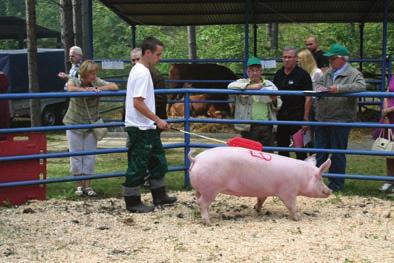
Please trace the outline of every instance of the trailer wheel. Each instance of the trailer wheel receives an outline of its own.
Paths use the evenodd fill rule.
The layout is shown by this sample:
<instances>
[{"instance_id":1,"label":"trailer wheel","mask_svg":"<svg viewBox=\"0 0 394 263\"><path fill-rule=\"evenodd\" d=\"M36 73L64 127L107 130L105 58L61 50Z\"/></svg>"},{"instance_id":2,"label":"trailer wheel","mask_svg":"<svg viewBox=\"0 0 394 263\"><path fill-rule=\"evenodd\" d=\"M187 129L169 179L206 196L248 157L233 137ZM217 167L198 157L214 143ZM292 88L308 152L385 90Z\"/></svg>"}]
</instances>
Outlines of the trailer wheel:
<instances>
[{"instance_id":1,"label":"trailer wheel","mask_svg":"<svg viewBox=\"0 0 394 263\"><path fill-rule=\"evenodd\" d=\"M56 110L55 108L51 107L45 107L42 114L42 124L45 126L52 126L56 124L57 117Z\"/></svg>"}]
</instances>

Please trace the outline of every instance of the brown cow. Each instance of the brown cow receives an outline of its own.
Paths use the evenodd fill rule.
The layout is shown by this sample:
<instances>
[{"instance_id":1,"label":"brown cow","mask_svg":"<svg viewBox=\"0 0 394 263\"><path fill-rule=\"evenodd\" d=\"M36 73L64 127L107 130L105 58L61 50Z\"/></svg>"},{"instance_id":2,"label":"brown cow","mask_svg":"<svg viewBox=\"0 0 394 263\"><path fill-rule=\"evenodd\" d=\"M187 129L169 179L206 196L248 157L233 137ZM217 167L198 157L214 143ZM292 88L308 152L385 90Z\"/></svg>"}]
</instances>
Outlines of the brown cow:
<instances>
[{"instance_id":1,"label":"brown cow","mask_svg":"<svg viewBox=\"0 0 394 263\"><path fill-rule=\"evenodd\" d=\"M170 66L169 73L169 80L234 80L238 78L231 70L224 66L213 64L174 64ZM229 115L230 110L228 103L208 103L208 105L199 105L207 103L192 103L192 107L196 109L191 111L192 115L194 116L198 115L219 116ZM192 88L226 89L228 84L227 82L210 82L196 83L191 83ZM199 95L192 95L201 97L195 97L195 100L228 100L228 94L204 94L204 98ZM180 82L170 82L169 87L172 88L177 88L190 87L190 83ZM169 97L172 99L181 99L183 94L175 94ZM173 107L170 103L169 108ZM210 115L207 113L210 112ZM183 117L183 110L182 115Z\"/></svg>"}]
</instances>

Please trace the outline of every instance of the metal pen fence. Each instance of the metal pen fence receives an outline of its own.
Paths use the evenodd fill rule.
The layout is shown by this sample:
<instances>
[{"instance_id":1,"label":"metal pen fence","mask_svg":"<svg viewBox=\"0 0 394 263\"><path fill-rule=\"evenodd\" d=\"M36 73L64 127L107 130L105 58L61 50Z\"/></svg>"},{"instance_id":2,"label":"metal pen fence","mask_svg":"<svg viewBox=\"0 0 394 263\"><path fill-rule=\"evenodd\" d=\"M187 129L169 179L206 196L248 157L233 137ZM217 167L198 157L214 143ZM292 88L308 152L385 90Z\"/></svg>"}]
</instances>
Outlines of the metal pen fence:
<instances>
[{"instance_id":1,"label":"metal pen fence","mask_svg":"<svg viewBox=\"0 0 394 263\"><path fill-rule=\"evenodd\" d=\"M185 103L184 111L184 118L168 119L168 123L184 123L184 131L190 131L190 123L221 123L225 124L248 123L275 125L320 126L333 126L367 128L393 128L394 124L383 124L375 122L354 122L350 123L332 122L276 121L270 121L198 118L191 117L189 106L191 101L189 96L193 94L204 93L219 93L233 95L241 94L246 95L278 95L307 96L337 96L365 98L367 97L376 98L394 97L394 94L383 92L364 92L337 94L314 93L299 91L272 91L238 90L206 89L184 89L169 89L154 90L158 94L164 94L179 93L184 95L183 103ZM51 98L60 97L93 97L98 96L102 97L125 96L126 91L105 91L100 93L92 92L68 92L0 94L0 100L31 99ZM46 153L12 156L6 156L0 157L0 162L38 159L61 158L86 155L99 154L126 153L128 148L112 148L108 149L99 149L94 151L76 152L66 152ZM17 133L36 132L61 131L71 129L82 129L98 127L121 127L125 124L120 121L114 121L103 124L92 124L70 125L12 128L8 128L0 129L0 135ZM36 180L9 182L0 183L0 187L7 187L22 186L77 181L91 179L99 179L125 176L124 172L109 173L81 176L67 176L59 178L51 178ZM345 150L337 149L301 148L267 146L263 149L271 151L341 153L352 155L361 155L382 156L389 157L394 156L394 152L365 150L357 150L349 149ZM185 175L184 179L185 185L189 185L189 178L188 169L190 164L187 155L191 148L208 148L218 146L217 144L196 143L192 143L189 134L184 134L184 143L171 143L163 145L165 149L184 148L184 166L170 166L168 171L184 171ZM330 177L363 180L377 180L394 181L394 176L365 175L345 174L335 174L327 173L323 176Z\"/></svg>"}]
</instances>

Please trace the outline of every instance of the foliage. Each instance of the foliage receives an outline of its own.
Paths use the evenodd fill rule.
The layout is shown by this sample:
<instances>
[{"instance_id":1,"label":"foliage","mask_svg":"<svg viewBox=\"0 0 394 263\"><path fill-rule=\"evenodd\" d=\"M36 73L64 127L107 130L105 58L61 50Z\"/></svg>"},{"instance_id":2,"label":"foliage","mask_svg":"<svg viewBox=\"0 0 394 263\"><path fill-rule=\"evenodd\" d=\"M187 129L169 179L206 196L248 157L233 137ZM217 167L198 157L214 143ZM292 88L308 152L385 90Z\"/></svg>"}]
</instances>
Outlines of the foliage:
<instances>
[{"instance_id":1,"label":"foliage","mask_svg":"<svg viewBox=\"0 0 394 263\"><path fill-rule=\"evenodd\" d=\"M297 24L289 23L279 24L279 50L271 49L267 25L258 25L257 34L257 55L262 58L280 57L281 49L286 46L304 47L304 39L310 35L315 35L319 40L324 51L334 42L341 42L349 48L352 57L359 57L359 23L353 23L349 24L337 23ZM105 58L128 60L131 47L131 27L97 0L93 0L94 57L98 59ZM197 53L199 58L242 58L244 54L244 25L215 25L213 26L197 26ZM138 26L136 34L138 45L145 36L153 35L162 40L167 45L163 58L187 58L188 52L187 27L149 26ZM57 0L37 0L37 22L41 25L60 32L60 9ZM381 56L382 31L382 23L367 23L365 26L364 57L373 58ZM11 15L23 17L25 13L24 0L0 0L0 7L2 15ZM381 64L373 63L364 63L364 71L378 74ZM9 40L0 41L0 49L12 49L17 48L17 42ZM238 63L225 64L238 73L242 72L242 65ZM38 47L53 47L54 43L47 40L39 40ZM388 53L392 54L394 50L394 39L388 37ZM253 35L251 29L249 37L250 47L249 53L253 52ZM162 63L159 67L163 73L167 71L168 65ZM394 33L394 29L391 22L388 27L389 36Z\"/></svg>"}]
</instances>

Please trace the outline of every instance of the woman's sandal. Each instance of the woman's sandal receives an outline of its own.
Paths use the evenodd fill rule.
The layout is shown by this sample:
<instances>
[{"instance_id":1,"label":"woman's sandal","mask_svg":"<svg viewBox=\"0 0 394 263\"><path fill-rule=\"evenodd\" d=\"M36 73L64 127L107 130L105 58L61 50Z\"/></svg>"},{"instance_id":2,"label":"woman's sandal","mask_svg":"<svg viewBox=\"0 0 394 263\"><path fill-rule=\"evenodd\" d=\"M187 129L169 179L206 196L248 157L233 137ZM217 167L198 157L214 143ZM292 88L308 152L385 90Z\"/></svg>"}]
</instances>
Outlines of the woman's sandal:
<instances>
[{"instance_id":1,"label":"woman's sandal","mask_svg":"<svg viewBox=\"0 0 394 263\"><path fill-rule=\"evenodd\" d=\"M97 196L97 193L90 187L85 187L87 188L83 188L83 193L88 196L91 197Z\"/></svg>"}]
</instances>

